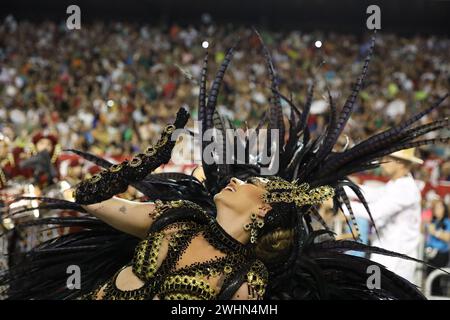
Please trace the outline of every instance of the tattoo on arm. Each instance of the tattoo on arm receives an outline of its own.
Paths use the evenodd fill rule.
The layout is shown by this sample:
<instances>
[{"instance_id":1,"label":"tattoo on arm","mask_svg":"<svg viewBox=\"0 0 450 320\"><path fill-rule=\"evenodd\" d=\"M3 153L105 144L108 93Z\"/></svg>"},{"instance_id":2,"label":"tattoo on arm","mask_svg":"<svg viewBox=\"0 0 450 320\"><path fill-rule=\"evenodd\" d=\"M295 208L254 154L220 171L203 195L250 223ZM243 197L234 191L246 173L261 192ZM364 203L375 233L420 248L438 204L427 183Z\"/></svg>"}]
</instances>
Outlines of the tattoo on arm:
<instances>
[{"instance_id":1,"label":"tattoo on arm","mask_svg":"<svg viewBox=\"0 0 450 320\"><path fill-rule=\"evenodd\" d=\"M127 208L125 206L121 206L119 209L120 212L124 214L128 213L127 212Z\"/></svg>"}]
</instances>

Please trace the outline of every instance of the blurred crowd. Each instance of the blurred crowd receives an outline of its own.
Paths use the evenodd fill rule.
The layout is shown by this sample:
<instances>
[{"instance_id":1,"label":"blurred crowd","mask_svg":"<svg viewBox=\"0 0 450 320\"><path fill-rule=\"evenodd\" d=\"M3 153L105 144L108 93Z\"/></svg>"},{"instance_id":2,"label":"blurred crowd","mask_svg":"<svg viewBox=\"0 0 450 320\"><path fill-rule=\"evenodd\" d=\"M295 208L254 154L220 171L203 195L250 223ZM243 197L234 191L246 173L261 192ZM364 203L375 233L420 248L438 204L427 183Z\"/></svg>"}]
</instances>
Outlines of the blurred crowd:
<instances>
[{"instance_id":1,"label":"blurred crowd","mask_svg":"<svg viewBox=\"0 0 450 320\"><path fill-rule=\"evenodd\" d=\"M42 131L54 134L65 148L73 148L111 155L124 155L139 151L153 141L181 105L188 106L195 119L198 90L197 84L205 51L201 42L210 41L210 80L228 49L234 44L237 38L241 39L219 97L218 109L238 126L255 125L268 104L270 95L269 82L260 43L250 28L208 25L181 27L174 25L168 27L126 23L96 23L82 26L81 30L68 30L64 23L45 22L39 23L19 22L9 15L0 26L0 126L2 134L19 146L25 146L32 135ZM435 98L448 92L450 39L435 37L419 37L405 38L388 34L381 34L377 37L375 53L364 89L361 93L346 133L353 143L430 105ZM317 82L309 125L313 133L322 130L328 115L328 104L325 96L327 86L341 107L356 80L370 44L369 38L330 33L272 32L261 30L262 35L273 56L280 83L281 92L301 105L314 78ZM449 149L442 146L427 147L422 157L435 160L416 174L424 180L450 180L450 166L442 161L448 157ZM426 122L448 115L448 99L440 109L422 120ZM317 39L323 42L319 49L315 44Z\"/></svg>"},{"instance_id":2,"label":"blurred crowd","mask_svg":"<svg viewBox=\"0 0 450 320\"><path fill-rule=\"evenodd\" d=\"M83 24L81 30L68 30L64 23L16 21L11 15L0 23L0 170L0 188L6 184L6 175L14 176L14 163L47 149L49 160L59 169L54 174L43 167L42 172L47 174L47 183L62 176L70 185L92 172L77 159L69 158L64 165L59 153L61 147L79 149L118 160L131 154L139 152L155 141L164 125L172 121L176 110L181 106L188 108L195 120L197 111L198 85L205 49L202 44L209 41L209 80L213 78L228 49L240 38L232 63L225 77L218 100L218 110L238 127L255 126L270 102L270 85L260 41L250 28L209 24L195 26L152 26L143 24L98 22L91 24ZM381 33L377 35L375 52L364 87L356 102L355 110L342 137L341 145L353 144L422 110L449 91L450 69L450 38L417 36L406 38L397 35ZM308 124L313 135L321 132L329 116L327 88L340 108L343 104L358 76L370 45L370 34L362 36L317 32L305 33L297 30L280 32L259 30L273 57L279 80L280 91L300 106L305 101L308 87L315 81L316 87ZM419 181L436 186L450 181L450 147L441 145L420 148L419 155L426 163L413 169L414 177ZM424 224L450 229L447 198L430 193L423 200ZM440 108L422 119L423 123L449 116L449 98ZM288 104L283 102L285 115L289 116ZM448 253L448 243L438 248ZM434 138L437 133L430 133L427 138Z\"/></svg>"}]
</instances>

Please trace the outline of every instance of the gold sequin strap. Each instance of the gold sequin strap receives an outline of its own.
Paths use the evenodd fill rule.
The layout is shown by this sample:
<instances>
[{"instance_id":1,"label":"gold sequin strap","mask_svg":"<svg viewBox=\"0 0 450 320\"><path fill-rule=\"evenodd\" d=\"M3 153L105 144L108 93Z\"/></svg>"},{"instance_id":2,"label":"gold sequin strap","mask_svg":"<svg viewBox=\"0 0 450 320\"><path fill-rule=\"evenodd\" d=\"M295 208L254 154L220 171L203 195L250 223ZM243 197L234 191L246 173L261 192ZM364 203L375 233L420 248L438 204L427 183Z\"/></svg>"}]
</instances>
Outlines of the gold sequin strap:
<instances>
[{"instance_id":1,"label":"gold sequin strap","mask_svg":"<svg viewBox=\"0 0 450 320\"><path fill-rule=\"evenodd\" d=\"M183 204L181 200L175 201L163 201L158 199L154 202L155 206L154 210L148 214L154 221L158 218L164 213L170 209L174 208L178 208L182 206L183 206Z\"/></svg>"},{"instance_id":2,"label":"gold sequin strap","mask_svg":"<svg viewBox=\"0 0 450 320\"><path fill-rule=\"evenodd\" d=\"M119 289L116 285L116 281L118 276L122 271L131 265L124 265L121 269L117 271L115 275L107 282L103 291L103 300L147 300L152 298L155 287L156 282L145 283L144 285L139 288L135 289L127 290L123 290Z\"/></svg>"},{"instance_id":3,"label":"gold sequin strap","mask_svg":"<svg viewBox=\"0 0 450 320\"><path fill-rule=\"evenodd\" d=\"M157 233L151 234L148 238L142 241L137 245L132 262L132 269L134 274L141 280L145 282L153 277L157 270L157 261L162 241L164 234L162 231Z\"/></svg>"},{"instance_id":4,"label":"gold sequin strap","mask_svg":"<svg viewBox=\"0 0 450 320\"><path fill-rule=\"evenodd\" d=\"M207 281L198 278L194 276L184 275L176 275L174 276L170 276L166 279L161 287L160 294L161 298L167 300L213 300L215 297L215 290L211 287Z\"/></svg>"},{"instance_id":5,"label":"gold sequin strap","mask_svg":"<svg viewBox=\"0 0 450 320\"><path fill-rule=\"evenodd\" d=\"M185 208L189 210L194 210L200 213L205 217L207 217L206 212L198 205L193 202L186 200L164 201L158 199L154 202L156 207L148 215L154 220L156 220L164 214L168 212L172 209Z\"/></svg>"}]
</instances>

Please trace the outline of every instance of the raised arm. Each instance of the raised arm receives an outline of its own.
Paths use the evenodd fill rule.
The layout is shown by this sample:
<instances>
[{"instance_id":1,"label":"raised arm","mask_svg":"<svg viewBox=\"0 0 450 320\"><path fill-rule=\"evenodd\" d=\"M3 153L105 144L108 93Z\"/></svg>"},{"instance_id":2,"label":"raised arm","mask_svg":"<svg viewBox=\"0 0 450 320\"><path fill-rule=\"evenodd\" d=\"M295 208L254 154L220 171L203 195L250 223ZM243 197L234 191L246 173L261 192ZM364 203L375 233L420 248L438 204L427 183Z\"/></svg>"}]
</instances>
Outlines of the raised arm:
<instances>
[{"instance_id":1,"label":"raised arm","mask_svg":"<svg viewBox=\"0 0 450 320\"><path fill-rule=\"evenodd\" d=\"M137 154L130 160L123 161L122 163L115 164L88 179L84 180L77 184L74 195L76 204L84 205L89 205L104 201L118 194L125 192L130 184L142 181L146 176L161 165L170 161L172 150L175 144L175 139L171 138L176 129L182 128L186 125L189 115L185 109L181 108L177 114L174 124L168 125L163 130L161 137L155 145L147 148L144 153Z\"/></svg>"},{"instance_id":2,"label":"raised arm","mask_svg":"<svg viewBox=\"0 0 450 320\"><path fill-rule=\"evenodd\" d=\"M120 231L133 235L142 239L146 237L147 231L150 227L153 221L152 213L155 209L155 203L130 201L116 197L98 203L87 205L82 205L89 213ZM64 195L67 200L73 201L73 189L69 189L64 192Z\"/></svg>"},{"instance_id":3,"label":"raised arm","mask_svg":"<svg viewBox=\"0 0 450 320\"><path fill-rule=\"evenodd\" d=\"M90 178L82 181L73 188L66 191L64 195L67 200L71 200L80 205L90 213L118 230L143 238L151 225L153 219L150 214L155 210L155 204L129 201L115 197L115 195L125 192L130 184L141 181L150 173L161 165L166 163L170 160L172 150L175 144L175 139L172 139L172 135L176 129L184 128L190 115L181 107L177 114L174 124L167 125L163 131L161 137L155 145L148 147L145 152L135 155L131 160L113 165Z\"/></svg>"}]
</instances>

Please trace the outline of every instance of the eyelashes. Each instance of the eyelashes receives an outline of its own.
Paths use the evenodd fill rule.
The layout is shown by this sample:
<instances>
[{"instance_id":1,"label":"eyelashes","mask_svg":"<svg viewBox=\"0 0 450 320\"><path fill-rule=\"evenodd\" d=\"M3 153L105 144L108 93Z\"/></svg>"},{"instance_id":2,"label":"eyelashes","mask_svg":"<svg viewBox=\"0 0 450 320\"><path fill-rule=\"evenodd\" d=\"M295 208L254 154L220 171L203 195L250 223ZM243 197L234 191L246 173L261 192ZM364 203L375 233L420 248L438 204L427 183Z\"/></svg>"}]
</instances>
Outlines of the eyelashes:
<instances>
[{"instance_id":1,"label":"eyelashes","mask_svg":"<svg viewBox=\"0 0 450 320\"><path fill-rule=\"evenodd\" d=\"M245 183L246 181L246 183L250 183L250 184L258 186L260 185L258 180L257 179L253 177L254 178L250 178L246 179Z\"/></svg>"},{"instance_id":2,"label":"eyelashes","mask_svg":"<svg viewBox=\"0 0 450 320\"><path fill-rule=\"evenodd\" d=\"M245 182L253 185L257 187L265 189L267 183L262 181L261 182L261 178L255 177L251 177L247 179L246 178Z\"/></svg>"}]
</instances>

